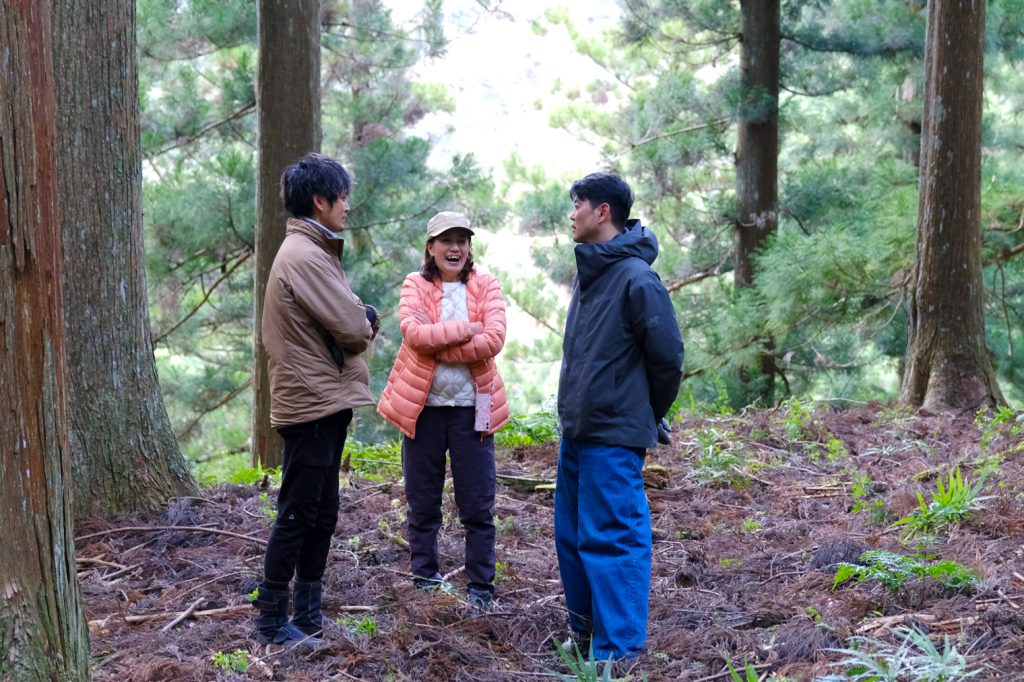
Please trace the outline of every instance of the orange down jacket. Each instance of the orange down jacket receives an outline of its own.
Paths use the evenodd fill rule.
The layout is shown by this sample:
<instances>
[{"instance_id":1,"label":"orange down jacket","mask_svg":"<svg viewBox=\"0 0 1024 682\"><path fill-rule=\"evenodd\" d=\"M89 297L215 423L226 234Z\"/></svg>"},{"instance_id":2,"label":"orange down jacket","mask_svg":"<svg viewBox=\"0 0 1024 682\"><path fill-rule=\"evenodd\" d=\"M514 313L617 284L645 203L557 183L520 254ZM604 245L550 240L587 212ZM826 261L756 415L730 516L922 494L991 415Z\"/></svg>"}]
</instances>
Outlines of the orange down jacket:
<instances>
[{"instance_id":1,"label":"orange down jacket","mask_svg":"<svg viewBox=\"0 0 1024 682\"><path fill-rule=\"evenodd\" d=\"M440 321L443 288L440 280L430 282L418 273L409 274L404 281L400 299L400 327L403 339L394 365L377 407L379 414L408 437L415 438L416 423L428 397L438 362L468 364L476 388L478 420L480 418L481 400L489 394L489 427L482 432L489 435L501 429L508 421L509 413L504 385L498 373L494 358L503 347L506 331L505 304L496 277L473 270L466 283L468 321ZM423 310L434 323L425 324L415 321L414 310ZM469 322L481 322L484 327L483 332L470 337Z\"/></svg>"}]
</instances>

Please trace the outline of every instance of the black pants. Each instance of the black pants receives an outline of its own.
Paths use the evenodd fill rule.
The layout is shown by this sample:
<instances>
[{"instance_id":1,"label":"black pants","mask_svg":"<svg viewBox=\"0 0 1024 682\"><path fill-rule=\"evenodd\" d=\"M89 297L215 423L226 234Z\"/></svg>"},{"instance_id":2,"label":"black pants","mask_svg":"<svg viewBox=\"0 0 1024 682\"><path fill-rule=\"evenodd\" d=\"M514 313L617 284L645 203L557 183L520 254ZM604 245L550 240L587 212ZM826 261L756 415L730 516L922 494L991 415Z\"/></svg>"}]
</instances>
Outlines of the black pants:
<instances>
[{"instance_id":1,"label":"black pants","mask_svg":"<svg viewBox=\"0 0 1024 682\"><path fill-rule=\"evenodd\" d=\"M349 409L311 422L283 427L278 430L284 440L283 472L277 507L277 517L272 529L264 561L264 586L271 590L286 590L293 575L302 582L319 582L325 571L332 536L337 522L339 506L339 473L341 456L353 411Z\"/></svg>"},{"instance_id":2,"label":"black pants","mask_svg":"<svg viewBox=\"0 0 1024 682\"><path fill-rule=\"evenodd\" d=\"M446 451L450 455L455 498L461 522L465 531L465 565L470 587L492 591L495 572L495 529L493 518L495 495L495 466L493 436L483 437L475 429L474 407L427 407L423 410L417 422L415 439L405 438L403 445L403 472L405 476L412 574L429 579L439 572L438 533L442 523L442 497L446 468Z\"/></svg>"}]
</instances>

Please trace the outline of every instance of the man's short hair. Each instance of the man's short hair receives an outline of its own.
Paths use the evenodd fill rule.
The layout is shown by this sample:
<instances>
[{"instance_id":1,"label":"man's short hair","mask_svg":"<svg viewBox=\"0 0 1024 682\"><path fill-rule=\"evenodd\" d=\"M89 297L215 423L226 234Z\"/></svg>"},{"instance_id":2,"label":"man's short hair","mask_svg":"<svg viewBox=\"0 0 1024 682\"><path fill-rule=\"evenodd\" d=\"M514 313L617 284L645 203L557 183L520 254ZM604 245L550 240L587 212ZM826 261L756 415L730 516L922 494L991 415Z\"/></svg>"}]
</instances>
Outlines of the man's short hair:
<instances>
[{"instance_id":1,"label":"man's short hair","mask_svg":"<svg viewBox=\"0 0 1024 682\"><path fill-rule=\"evenodd\" d=\"M629 216L631 208L634 202L634 195L629 185L617 175L609 173L592 173L574 182L570 190L570 199L584 201L590 201L592 208L606 202L609 206L612 225L622 232Z\"/></svg>"},{"instance_id":2,"label":"man's short hair","mask_svg":"<svg viewBox=\"0 0 1024 682\"><path fill-rule=\"evenodd\" d=\"M288 166L283 171L280 182L280 196L288 213L295 217L309 217L313 215L314 209L313 196L318 195L323 197L332 205L340 197L349 193L352 183L350 176L343 166L337 161L319 153L308 153L296 163Z\"/></svg>"}]
</instances>

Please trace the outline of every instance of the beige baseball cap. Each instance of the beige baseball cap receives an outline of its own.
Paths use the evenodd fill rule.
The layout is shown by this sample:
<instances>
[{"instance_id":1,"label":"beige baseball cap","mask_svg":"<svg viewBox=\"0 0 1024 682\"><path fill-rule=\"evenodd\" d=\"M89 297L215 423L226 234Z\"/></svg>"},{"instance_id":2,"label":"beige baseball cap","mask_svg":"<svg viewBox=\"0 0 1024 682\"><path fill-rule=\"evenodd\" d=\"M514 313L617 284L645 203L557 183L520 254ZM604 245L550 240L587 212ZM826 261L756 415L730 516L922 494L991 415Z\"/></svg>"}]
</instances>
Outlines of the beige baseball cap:
<instances>
[{"instance_id":1,"label":"beige baseball cap","mask_svg":"<svg viewBox=\"0 0 1024 682\"><path fill-rule=\"evenodd\" d=\"M470 226L470 222L467 216L461 213L452 211L443 211L438 213L428 222L427 229L427 240L433 239L449 229L458 228L464 229L471 235L475 234L473 230Z\"/></svg>"}]
</instances>

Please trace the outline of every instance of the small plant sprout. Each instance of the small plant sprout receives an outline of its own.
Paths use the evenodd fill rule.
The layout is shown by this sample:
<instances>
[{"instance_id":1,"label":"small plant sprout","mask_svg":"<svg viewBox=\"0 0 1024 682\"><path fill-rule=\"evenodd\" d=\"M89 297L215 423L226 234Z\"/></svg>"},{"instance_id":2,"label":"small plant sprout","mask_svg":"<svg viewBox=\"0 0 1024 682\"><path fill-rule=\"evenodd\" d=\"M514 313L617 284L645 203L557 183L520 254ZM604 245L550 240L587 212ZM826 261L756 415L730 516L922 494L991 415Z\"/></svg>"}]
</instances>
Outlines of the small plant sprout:
<instances>
[{"instance_id":1,"label":"small plant sprout","mask_svg":"<svg viewBox=\"0 0 1024 682\"><path fill-rule=\"evenodd\" d=\"M238 470L232 474L229 480L232 484L247 485L252 485L259 484L263 487L268 486L275 487L280 485L281 481L281 467L265 469L260 466L246 467Z\"/></svg>"},{"instance_id":2,"label":"small plant sprout","mask_svg":"<svg viewBox=\"0 0 1024 682\"><path fill-rule=\"evenodd\" d=\"M839 673L816 678L815 682L899 682L912 679L916 682L952 682L966 679L978 674L981 670L968 670L965 657L944 636L942 651L938 649L928 636L916 629L903 627L893 631L901 640L894 644L867 637L854 637L849 640L850 648L828 650L846 656L831 666Z\"/></svg>"},{"instance_id":3,"label":"small plant sprout","mask_svg":"<svg viewBox=\"0 0 1024 682\"><path fill-rule=\"evenodd\" d=\"M735 447L736 435L731 431L721 431L711 428L695 431L696 447L699 457L692 467L690 475L701 484L710 485L717 484L745 488L749 481L749 470L754 466Z\"/></svg>"},{"instance_id":4,"label":"small plant sprout","mask_svg":"<svg viewBox=\"0 0 1024 682\"><path fill-rule=\"evenodd\" d=\"M558 426L558 416L552 411L546 411L512 417L506 426L495 437L495 442L498 447L509 448L543 444L557 441L559 437Z\"/></svg>"},{"instance_id":5,"label":"small plant sprout","mask_svg":"<svg viewBox=\"0 0 1024 682\"><path fill-rule=\"evenodd\" d=\"M361 618L347 617L338 619L338 624L342 626L350 635L358 637L359 636L372 637L379 632L379 626L374 616L368 614Z\"/></svg>"},{"instance_id":6,"label":"small plant sprout","mask_svg":"<svg viewBox=\"0 0 1024 682\"><path fill-rule=\"evenodd\" d=\"M751 517L747 517L741 524L741 529L744 534L752 535L762 531L762 523Z\"/></svg>"},{"instance_id":7,"label":"small plant sprout","mask_svg":"<svg viewBox=\"0 0 1024 682\"><path fill-rule=\"evenodd\" d=\"M732 682L759 682L759 676L757 670L754 665L744 660L742 675L734 666L726 651L722 653L725 660Z\"/></svg>"},{"instance_id":8,"label":"small plant sprout","mask_svg":"<svg viewBox=\"0 0 1024 682\"><path fill-rule=\"evenodd\" d=\"M901 535L902 542L907 542L922 533L936 532L950 525L968 519L973 512L982 508L982 502L992 497L979 495L985 481L984 477L973 485L961 476L960 467L949 474L948 484L944 485L941 476L937 482L937 490L931 492L932 502L926 502L923 495L918 491L917 495L919 506L912 514L895 522L893 526L906 526Z\"/></svg>"},{"instance_id":9,"label":"small plant sprout","mask_svg":"<svg viewBox=\"0 0 1024 682\"><path fill-rule=\"evenodd\" d=\"M906 556L883 550L872 550L862 553L857 564L839 563L832 589L847 581L852 580L856 583L872 580L880 582L895 593L902 589L908 580L916 577L933 579L948 590L959 592L976 588L980 583L980 579L975 571L956 562L946 560L930 563L922 557Z\"/></svg>"},{"instance_id":10,"label":"small plant sprout","mask_svg":"<svg viewBox=\"0 0 1024 682\"><path fill-rule=\"evenodd\" d=\"M235 673L246 673L250 663L248 651L241 649L237 649L229 653L217 652L212 655L212 659L214 666L226 672Z\"/></svg>"}]
</instances>

